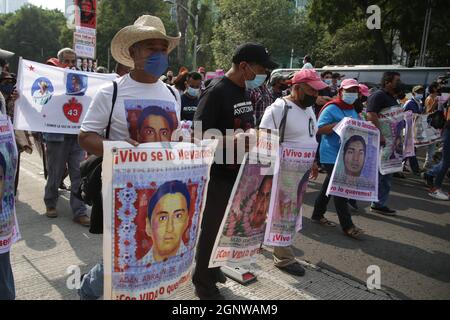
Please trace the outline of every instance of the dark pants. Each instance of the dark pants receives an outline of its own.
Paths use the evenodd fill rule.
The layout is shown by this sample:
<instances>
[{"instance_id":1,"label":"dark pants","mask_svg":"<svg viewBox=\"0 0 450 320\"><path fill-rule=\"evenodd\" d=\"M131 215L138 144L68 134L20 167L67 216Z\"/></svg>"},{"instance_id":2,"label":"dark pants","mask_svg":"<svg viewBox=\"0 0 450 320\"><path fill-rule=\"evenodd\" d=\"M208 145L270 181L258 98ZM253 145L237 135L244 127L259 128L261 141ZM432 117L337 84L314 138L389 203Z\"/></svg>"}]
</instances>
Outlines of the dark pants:
<instances>
[{"instance_id":1,"label":"dark pants","mask_svg":"<svg viewBox=\"0 0 450 320\"><path fill-rule=\"evenodd\" d=\"M315 202L314 209L312 216L312 220L319 220L323 218L327 210L327 206L331 196L327 198L326 193L334 166L333 164L323 164L327 174L319 194ZM336 210L341 227L345 231L349 229L354 226L348 206L348 199L340 197L333 196Z\"/></svg>"},{"instance_id":2,"label":"dark pants","mask_svg":"<svg viewBox=\"0 0 450 320\"><path fill-rule=\"evenodd\" d=\"M420 171L420 169L418 161L416 156L412 156L414 157L407 157L409 158L405 159L405 163L408 160L412 171L415 173L419 173Z\"/></svg>"},{"instance_id":3,"label":"dark pants","mask_svg":"<svg viewBox=\"0 0 450 320\"><path fill-rule=\"evenodd\" d=\"M441 161L427 173L435 178L434 183L434 187L439 189L441 188L446 174L450 167L450 129L446 128L443 133L443 146L442 157Z\"/></svg>"},{"instance_id":4,"label":"dark pants","mask_svg":"<svg viewBox=\"0 0 450 320\"><path fill-rule=\"evenodd\" d=\"M209 184L205 209L203 215L202 228L197 248L196 265L192 280L197 289L203 293L211 292L215 289L215 285L218 281L218 275L221 268L208 268L210 258L221 223L223 219L230 195L235 182L235 174L227 175L224 173L212 173Z\"/></svg>"},{"instance_id":5,"label":"dark pants","mask_svg":"<svg viewBox=\"0 0 450 320\"><path fill-rule=\"evenodd\" d=\"M11 253L8 252L0 254L0 300L15 300L15 291L14 280L10 260L10 254Z\"/></svg>"}]
</instances>

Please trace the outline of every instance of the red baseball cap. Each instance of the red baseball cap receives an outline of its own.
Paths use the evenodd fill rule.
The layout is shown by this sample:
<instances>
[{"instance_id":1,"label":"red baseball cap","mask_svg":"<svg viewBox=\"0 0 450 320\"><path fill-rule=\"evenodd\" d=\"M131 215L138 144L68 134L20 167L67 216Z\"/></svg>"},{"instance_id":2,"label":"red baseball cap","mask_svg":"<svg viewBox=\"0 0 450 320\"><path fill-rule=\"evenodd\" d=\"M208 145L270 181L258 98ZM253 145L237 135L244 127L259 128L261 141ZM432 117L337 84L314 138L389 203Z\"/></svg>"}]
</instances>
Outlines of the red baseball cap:
<instances>
[{"instance_id":1,"label":"red baseball cap","mask_svg":"<svg viewBox=\"0 0 450 320\"><path fill-rule=\"evenodd\" d=\"M288 83L294 85L294 84L305 83L312 87L313 89L317 90L321 90L326 88L329 86L324 82L322 81L320 77L314 69L303 69L295 73L293 77Z\"/></svg>"},{"instance_id":2,"label":"red baseball cap","mask_svg":"<svg viewBox=\"0 0 450 320\"><path fill-rule=\"evenodd\" d=\"M359 84L360 93L364 96L369 98L370 94L368 86L367 86L363 84Z\"/></svg>"},{"instance_id":3,"label":"red baseball cap","mask_svg":"<svg viewBox=\"0 0 450 320\"><path fill-rule=\"evenodd\" d=\"M360 86L358 81L354 79L344 79L341 84L341 88L345 90L354 87L358 87Z\"/></svg>"}]
</instances>

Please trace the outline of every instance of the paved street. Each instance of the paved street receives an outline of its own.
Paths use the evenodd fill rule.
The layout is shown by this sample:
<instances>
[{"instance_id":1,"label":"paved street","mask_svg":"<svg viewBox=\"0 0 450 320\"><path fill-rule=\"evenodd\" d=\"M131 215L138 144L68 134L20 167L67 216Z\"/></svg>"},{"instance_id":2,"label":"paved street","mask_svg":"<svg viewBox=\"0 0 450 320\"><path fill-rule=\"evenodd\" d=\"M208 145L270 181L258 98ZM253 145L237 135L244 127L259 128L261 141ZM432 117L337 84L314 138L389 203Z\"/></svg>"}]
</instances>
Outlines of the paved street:
<instances>
[{"instance_id":1,"label":"paved street","mask_svg":"<svg viewBox=\"0 0 450 320\"><path fill-rule=\"evenodd\" d=\"M427 197L423 183L419 179L394 180L394 192L390 202L392 206L400 210L398 218L381 217L368 212L355 216L355 223L367 231L367 235L361 242L346 238L338 228L328 229L310 223L311 207L320 184L312 183L309 189L304 210L304 229L296 240L295 251L308 271L304 278L296 278L283 273L273 267L270 251L264 251L252 268L258 277L258 281L248 286L242 286L231 280L220 289L228 299L408 299L450 299L450 203L434 201ZM38 173L42 170L37 154L22 156L17 214L23 239L12 247L12 262L18 299L77 299L76 291L67 289L66 282L67 277L66 270L71 265L79 265L84 273L101 259L101 236L89 234L88 229L72 223L68 203L68 192L62 192L58 208L60 215L57 219L50 220L44 216L45 207L43 203L44 177ZM368 291L364 284L367 278L366 270L369 265L378 265L381 269L382 290ZM193 289L190 284L176 296L180 299L194 299ZM330 202L330 220L337 221L336 215L332 212L333 206Z\"/></svg>"}]
</instances>

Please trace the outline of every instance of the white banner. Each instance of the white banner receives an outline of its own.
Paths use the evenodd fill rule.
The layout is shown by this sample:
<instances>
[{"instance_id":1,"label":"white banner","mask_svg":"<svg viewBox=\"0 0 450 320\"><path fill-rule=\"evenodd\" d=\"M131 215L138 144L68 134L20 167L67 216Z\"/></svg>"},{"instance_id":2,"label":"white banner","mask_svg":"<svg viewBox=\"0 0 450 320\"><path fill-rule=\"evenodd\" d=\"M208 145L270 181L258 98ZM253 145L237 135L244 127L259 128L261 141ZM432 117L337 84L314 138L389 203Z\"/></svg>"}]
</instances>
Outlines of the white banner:
<instances>
[{"instance_id":1,"label":"white banner","mask_svg":"<svg viewBox=\"0 0 450 320\"><path fill-rule=\"evenodd\" d=\"M429 114L414 114L414 145L417 147L426 146L441 141L441 135L440 131L434 128L429 124L428 120Z\"/></svg>"},{"instance_id":2,"label":"white banner","mask_svg":"<svg viewBox=\"0 0 450 320\"><path fill-rule=\"evenodd\" d=\"M21 58L19 63L18 84L19 98L16 102L14 121L14 128L20 130L40 132L55 133L78 134L83 120L89 106L94 96L102 86L117 78L117 74L105 74L77 71L59 68L26 60Z\"/></svg>"},{"instance_id":3,"label":"white banner","mask_svg":"<svg viewBox=\"0 0 450 320\"><path fill-rule=\"evenodd\" d=\"M333 130L340 136L341 142L341 146L338 155L328 187L327 192L327 196L332 195L350 199L365 201L378 201L378 166L380 139L380 131L370 122L362 121L349 118L344 118Z\"/></svg>"},{"instance_id":4,"label":"white banner","mask_svg":"<svg viewBox=\"0 0 450 320\"><path fill-rule=\"evenodd\" d=\"M14 194L16 171L18 156L16 144L14 136L14 132L10 121L6 115L0 115L0 254L2 254L9 251L11 246L21 238L17 222L15 211L15 198Z\"/></svg>"},{"instance_id":5,"label":"white banner","mask_svg":"<svg viewBox=\"0 0 450 320\"><path fill-rule=\"evenodd\" d=\"M104 260L104 299L121 300L147 300L168 299L185 284L190 280L203 211L205 205L211 165L213 161L217 141L203 140L201 147L188 143L154 143L142 144L135 148L124 142L104 141L104 156L102 170L102 187L104 218L103 254Z\"/></svg>"}]
</instances>

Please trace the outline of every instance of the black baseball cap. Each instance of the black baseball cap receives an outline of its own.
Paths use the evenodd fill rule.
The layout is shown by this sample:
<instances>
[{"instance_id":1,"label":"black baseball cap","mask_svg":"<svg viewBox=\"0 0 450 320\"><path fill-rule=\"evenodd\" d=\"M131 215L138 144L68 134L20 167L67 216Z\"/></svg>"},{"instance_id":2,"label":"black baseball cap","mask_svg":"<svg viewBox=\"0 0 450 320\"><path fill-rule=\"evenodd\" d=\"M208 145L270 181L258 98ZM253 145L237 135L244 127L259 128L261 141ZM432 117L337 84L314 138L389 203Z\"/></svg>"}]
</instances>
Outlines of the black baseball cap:
<instances>
[{"instance_id":1,"label":"black baseball cap","mask_svg":"<svg viewBox=\"0 0 450 320\"><path fill-rule=\"evenodd\" d=\"M262 66L270 70L276 69L278 66L278 64L272 61L269 54L267 48L260 44L256 43L246 43L237 47L234 53L232 60L233 64L238 64L241 62L254 63Z\"/></svg>"}]
</instances>

